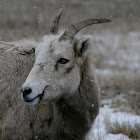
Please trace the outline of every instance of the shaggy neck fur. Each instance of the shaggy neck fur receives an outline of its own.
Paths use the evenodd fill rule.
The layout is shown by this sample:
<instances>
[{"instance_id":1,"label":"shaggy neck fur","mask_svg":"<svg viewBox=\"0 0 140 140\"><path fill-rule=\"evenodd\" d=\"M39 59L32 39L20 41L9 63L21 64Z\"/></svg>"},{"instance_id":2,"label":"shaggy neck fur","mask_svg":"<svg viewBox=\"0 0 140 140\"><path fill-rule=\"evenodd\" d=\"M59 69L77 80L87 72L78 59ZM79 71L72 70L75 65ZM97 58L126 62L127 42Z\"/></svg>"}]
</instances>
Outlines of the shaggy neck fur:
<instances>
[{"instance_id":1,"label":"shaggy neck fur","mask_svg":"<svg viewBox=\"0 0 140 140\"><path fill-rule=\"evenodd\" d=\"M19 91L20 87L25 80L31 69L33 65L34 61L34 53L25 53L30 51L34 45L28 45L30 49L27 51L23 51L22 49L16 48L14 47L12 50L5 52L0 60L1 71L0 76L0 81L1 85L0 92L1 96L0 105L0 123L1 127L0 136L2 140L8 140L6 139L15 140L28 140L37 138L43 140L84 140L87 133L90 129L93 122L98 113L99 107L99 94L97 84L93 74L94 73L89 61L90 61L89 56L80 67L82 76L80 85L76 92L71 97L67 98L61 98L60 100L44 105L29 106L25 105L25 103L20 100L20 93ZM21 52L26 54L20 54ZM25 47L27 45L22 45ZM4 63L7 62L7 65Z\"/></svg>"},{"instance_id":2,"label":"shaggy neck fur","mask_svg":"<svg viewBox=\"0 0 140 140\"><path fill-rule=\"evenodd\" d=\"M51 119L52 122L49 124L53 125L53 121L59 126L55 128L57 132L58 128L59 128L60 133L59 137L55 138L57 139L61 139L77 140L84 140L87 133L90 129L93 122L98 113L99 107L99 99L98 88L95 82L96 81L94 77L91 72L91 70L93 70L90 65L89 67L88 61L88 58L87 58L81 67L81 74L82 76L80 85L76 92L71 97L67 98L63 98L58 101L53 103L53 115ZM54 140L54 135L53 138Z\"/></svg>"}]
</instances>

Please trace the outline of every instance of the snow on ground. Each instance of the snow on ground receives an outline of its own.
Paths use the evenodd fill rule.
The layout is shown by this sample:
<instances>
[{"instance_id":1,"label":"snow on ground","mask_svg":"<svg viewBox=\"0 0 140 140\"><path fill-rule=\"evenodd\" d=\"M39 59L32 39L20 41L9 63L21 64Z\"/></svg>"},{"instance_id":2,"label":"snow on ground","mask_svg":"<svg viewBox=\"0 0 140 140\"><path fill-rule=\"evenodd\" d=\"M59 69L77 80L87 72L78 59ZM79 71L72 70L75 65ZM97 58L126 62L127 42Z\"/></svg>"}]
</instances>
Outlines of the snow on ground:
<instances>
[{"instance_id":1,"label":"snow on ground","mask_svg":"<svg viewBox=\"0 0 140 140\"><path fill-rule=\"evenodd\" d=\"M106 119L108 119L112 125L116 123L117 121L120 125L126 123L124 124L129 124L133 126L134 126L135 123L140 124L140 116L131 114L130 113L120 112L114 112L114 109L113 108L109 108L109 106L105 105L105 106L101 108L98 116L95 121L93 128L92 128L90 133L89 134L88 139L91 140L131 140L128 137L122 134L115 134L107 133L106 130Z\"/></svg>"}]
</instances>

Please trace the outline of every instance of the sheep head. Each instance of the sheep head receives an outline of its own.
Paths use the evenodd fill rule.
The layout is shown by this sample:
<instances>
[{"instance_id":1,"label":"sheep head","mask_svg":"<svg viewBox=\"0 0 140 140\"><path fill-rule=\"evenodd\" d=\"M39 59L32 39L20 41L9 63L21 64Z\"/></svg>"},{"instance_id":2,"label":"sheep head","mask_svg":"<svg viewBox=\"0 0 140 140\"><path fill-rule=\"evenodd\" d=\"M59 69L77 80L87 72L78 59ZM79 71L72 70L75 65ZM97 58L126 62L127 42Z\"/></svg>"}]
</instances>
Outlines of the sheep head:
<instances>
[{"instance_id":1,"label":"sheep head","mask_svg":"<svg viewBox=\"0 0 140 140\"><path fill-rule=\"evenodd\" d=\"M90 49L92 45L92 37L89 35L83 36L79 38L75 37L76 34L83 28L89 25L108 22L111 20L103 19L86 19L71 25L63 32L65 33L57 34L58 28L50 31L52 34L44 37L42 43L36 48L35 52L35 56L36 56L34 65L26 80L21 89L22 93L22 97L27 104L32 105L37 104L38 102L42 103L46 103L52 101L57 100L60 98L67 98L69 97L77 91L81 81L81 67L87 56ZM60 10L59 13L56 17L58 18L61 12ZM57 26L58 27L58 23Z\"/></svg>"}]
</instances>

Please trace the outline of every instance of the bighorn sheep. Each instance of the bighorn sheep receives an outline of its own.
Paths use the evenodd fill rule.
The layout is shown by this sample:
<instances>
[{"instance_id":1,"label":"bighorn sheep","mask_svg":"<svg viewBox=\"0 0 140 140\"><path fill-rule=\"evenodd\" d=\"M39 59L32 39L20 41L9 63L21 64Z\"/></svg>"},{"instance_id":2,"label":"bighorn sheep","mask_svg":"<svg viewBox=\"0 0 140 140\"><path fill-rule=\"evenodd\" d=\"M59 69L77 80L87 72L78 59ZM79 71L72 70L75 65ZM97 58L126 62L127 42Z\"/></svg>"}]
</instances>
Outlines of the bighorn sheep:
<instances>
[{"instance_id":1,"label":"bighorn sheep","mask_svg":"<svg viewBox=\"0 0 140 140\"><path fill-rule=\"evenodd\" d=\"M39 43L32 41L27 41L16 43L8 43L0 42L0 93L1 96L0 101L0 114L1 134L2 140L29 140L33 139L48 140L84 140L92 125L99 111L99 91L97 82L95 77L90 51L92 44L92 37L88 35L80 37L75 36L81 29L89 25L107 22L110 20L105 19L89 19L81 21L71 25L70 27L63 32L58 33L58 27L61 14L61 9L55 19L52 26L50 35L44 37L43 42ZM19 89L22 84L21 93L22 91L21 98L26 102L20 101ZM35 55L33 54L35 49ZM35 105L33 106L27 106L29 105Z\"/></svg>"}]
</instances>

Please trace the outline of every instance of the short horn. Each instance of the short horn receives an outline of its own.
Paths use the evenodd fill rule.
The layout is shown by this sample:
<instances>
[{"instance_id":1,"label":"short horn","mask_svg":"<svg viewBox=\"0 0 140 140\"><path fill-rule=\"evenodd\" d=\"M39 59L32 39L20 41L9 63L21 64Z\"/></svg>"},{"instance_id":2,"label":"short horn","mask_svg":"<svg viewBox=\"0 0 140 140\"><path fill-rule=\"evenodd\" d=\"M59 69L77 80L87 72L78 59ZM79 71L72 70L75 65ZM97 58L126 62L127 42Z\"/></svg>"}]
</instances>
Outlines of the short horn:
<instances>
[{"instance_id":1,"label":"short horn","mask_svg":"<svg viewBox=\"0 0 140 140\"><path fill-rule=\"evenodd\" d=\"M94 24L100 24L101 23L112 22L108 19L100 19L90 18L92 19L88 19L82 20L76 23L71 25L70 27L69 25L69 29L68 27L60 38L60 40L70 39L75 35L82 29L87 26Z\"/></svg>"},{"instance_id":2,"label":"short horn","mask_svg":"<svg viewBox=\"0 0 140 140\"><path fill-rule=\"evenodd\" d=\"M62 7L57 14L53 21L52 26L50 30L50 33L53 34L57 34L58 31L60 18L62 14Z\"/></svg>"}]
</instances>

